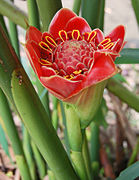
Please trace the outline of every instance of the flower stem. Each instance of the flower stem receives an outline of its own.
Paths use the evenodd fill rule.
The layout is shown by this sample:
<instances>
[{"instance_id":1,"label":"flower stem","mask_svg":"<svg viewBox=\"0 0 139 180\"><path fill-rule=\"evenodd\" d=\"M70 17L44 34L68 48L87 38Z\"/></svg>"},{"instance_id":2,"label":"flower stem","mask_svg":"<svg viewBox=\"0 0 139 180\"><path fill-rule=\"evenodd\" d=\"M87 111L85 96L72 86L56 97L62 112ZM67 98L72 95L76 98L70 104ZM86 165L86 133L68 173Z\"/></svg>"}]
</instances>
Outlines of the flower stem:
<instances>
[{"instance_id":1,"label":"flower stem","mask_svg":"<svg viewBox=\"0 0 139 180\"><path fill-rule=\"evenodd\" d=\"M130 91L125 87L117 80L116 80L113 78L109 79L107 86L107 89L122 100L124 102L128 104L128 106L134 109L138 112L139 112L139 97L138 97Z\"/></svg>"},{"instance_id":2,"label":"flower stem","mask_svg":"<svg viewBox=\"0 0 139 180\"><path fill-rule=\"evenodd\" d=\"M83 145L82 149L83 148L82 152L83 150L83 155L85 163L85 164L87 171L88 179L91 180L93 179L93 177L91 163L90 155L88 147L88 143L85 131L84 133Z\"/></svg>"},{"instance_id":3,"label":"flower stem","mask_svg":"<svg viewBox=\"0 0 139 180\"><path fill-rule=\"evenodd\" d=\"M87 171L85 166L85 162L83 156L82 147L83 143L83 139L80 124L80 120L76 113L72 107L71 105L65 104L66 121L67 125L67 129L69 142L71 150L71 158L75 169L77 173L81 180L88 180Z\"/></svg>"},{"instance_id":4,"label":"flower stem","mask_svg":"<svg viewBox=\"0 0 139 180\"><path fill-rule=\"evenodd\" d=\"M25 29L27 28L27 24L26 23L28 20L27 15L21 10L15 6L12 2L5 0L0 0L0 14L1 14L8 17L11 21Z\"/></svg>"}]
</instances>

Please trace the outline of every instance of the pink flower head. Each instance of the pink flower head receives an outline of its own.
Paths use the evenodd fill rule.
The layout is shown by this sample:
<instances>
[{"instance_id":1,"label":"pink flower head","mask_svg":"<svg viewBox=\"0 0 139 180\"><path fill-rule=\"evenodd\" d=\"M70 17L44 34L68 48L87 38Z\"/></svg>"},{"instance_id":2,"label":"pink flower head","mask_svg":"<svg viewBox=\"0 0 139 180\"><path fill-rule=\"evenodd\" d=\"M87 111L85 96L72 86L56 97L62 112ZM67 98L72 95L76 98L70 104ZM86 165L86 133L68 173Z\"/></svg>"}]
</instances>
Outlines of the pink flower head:
<instances>
[{"instance_id":1,"label":"pink flower head","mask_svg":"<svg viewBox=\"0 0 139 180\"><path fill-rule=\"evenodd\" d=\"M63 8L56 13L50 24L48 32L41 33L39 30L32 26L27 30L26 37L26 51L31 64L35 72L43 85L54 95L58 98L62 100L67 102L74 103L71 99L77 99L78 94L85 89L92 86L97 84L111 77L116 74L118 70L114 63L115 58L119 55L120 50L123 48L124 42L125 28L121 25L115 28L110 34L105 37L102 32L98 29L91 30L91 29L86 20L81 17L79 17L69 9Z\"/></svg>"}]
</instances>

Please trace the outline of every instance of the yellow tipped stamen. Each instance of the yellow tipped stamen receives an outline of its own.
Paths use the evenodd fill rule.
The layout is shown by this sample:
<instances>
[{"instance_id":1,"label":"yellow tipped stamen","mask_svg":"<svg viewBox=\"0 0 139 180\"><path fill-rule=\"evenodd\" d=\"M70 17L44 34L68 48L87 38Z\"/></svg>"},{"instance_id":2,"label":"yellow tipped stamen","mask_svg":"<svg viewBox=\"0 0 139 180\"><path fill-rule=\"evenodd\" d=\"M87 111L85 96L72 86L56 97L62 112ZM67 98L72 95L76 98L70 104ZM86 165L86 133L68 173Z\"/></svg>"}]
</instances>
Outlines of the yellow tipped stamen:
<instances>
[{"instance_id":1,"label":"yellow tipped stamen","mask_svg":"<svg viewBox=\"0 0 139 180\"><path fill-rule=\"evenodd\" d=\"M104 40L100 42L98 46L101 45L105 46L106 45L110 43L111 41L111 39L109 38L108 38L104 39Z\"/></svg>"},{"instance_id":2,"label":"yellow tipped stamen","mask_svg":"<svg viewBox=\"0 0 139 180\"><path fill-rule=\"evenodd\" d=\"M74 78L75 77L71 75L67 75L65 76L64 77L64 78L70 80Z\"/></svg>"},{"instance_id":3,"label":"yellow tipped stamen","mask_svg":"<svg viewBox=\"0 0 139 180\"><path fill-rule=\"evenodd\" d=\"M78 70L77 72L77 70L73 72L76 76L77 75L81 73L82 71L83 70Z\"/></svg>"},{"instance_id":4,"label":"yellow tipped stamen","mask_svg":"<svg viewBox=\"0 0 139 180\"><path fill-rule=\"evenodd\" d=\"M63 30L59 31L59 36L63 42L67 40L68 38L67 32Z\"/></svg>"},{"instance_id":5,"label":"yellow tipped stamen","mask_svg":"<svg viewBox=\"0 0 139 180\"><path fill-rule=\"evenodd\" d=\"M105 49L109 49L115 44L111 42L112 43L107 44L104 48Z\"/></svg>"},{"instance_id":6,"label":"yellow tipped stamen","mask_svg":"<svg viewBox=\"0 0 139 180\"><path fill-rule=\"evenodd\" d=\"M91 31L93 32L89 33L87 40L90 42L94 39L97 33L96 31ZM93 35L93 36L92 37L92 35ZM91 38L91 39L90 40L90 38Z\"/></svg>"},{"instance_id":7,"label":"yellow tipped stamen","mask_svg":"<svg viewBox=\"0 0 139 180\"><path fill-rule=\"evenodd\" d=\"M48 48L51 52L52 50L49 46L49 45L42 41L38 43L40 44L39 45L42 49L46 50Z\"/></svg>"},{"instance_id":8,"label":"yellow tipped stamen","mask_svg":"<svg viewBox=\"0 0 139 180\"><path fill-rule=\"evenodd\" d=\"M56 74L59 74L59 71L57 70L55 70Z\"/></svg>"},{"instance_id":9,"label":"yellow tipped stamen","mask_svg":"<svg viewBox=\"0 0 139 180\"><path fill-rule=\"evenodd\" d=\"M46 36L45 38L48 43L49 44L55 47L57 46L56 41L55 43L54 38L53 40L50 36Z\"/></svg>"},{"instance_id":10,"label":"yellow tipped stamen","mask_svg":"<svg viewBox=\"0 0 139 180\"><path fill-rule=\"evenodd\" d=\"M79 30L73 30L72 33L72 39L74 39L78 40L80 36L80 34Z\"/></svg>"},{"instance_id":11,"label":"yellow tipped stamen","mask_svg":"<svg viewBox=\"0 0 139 180\"><path fill-rule=\"evenodd\" d=\"M46 60L41 58L40 60L39 58L39 63L43 65L48 66L48 65L51 66L52 64L52 63Z\"/></svg>"}]
</instances>

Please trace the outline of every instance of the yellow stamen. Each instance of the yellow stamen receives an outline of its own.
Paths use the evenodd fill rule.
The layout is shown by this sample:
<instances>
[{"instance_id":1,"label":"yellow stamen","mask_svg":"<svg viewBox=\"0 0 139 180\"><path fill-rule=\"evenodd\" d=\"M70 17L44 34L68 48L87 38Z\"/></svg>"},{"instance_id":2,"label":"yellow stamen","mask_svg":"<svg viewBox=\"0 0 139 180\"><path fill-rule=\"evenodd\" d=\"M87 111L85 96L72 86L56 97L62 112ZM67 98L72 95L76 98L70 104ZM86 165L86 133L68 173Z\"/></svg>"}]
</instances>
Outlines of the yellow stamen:
<instances>
[{"instance_id":1,"label":"yellow stamen","mask_svg":"<svg viewBox=\"0 0 139 180\"><path fill-rule=\"evenodd\" d=\"M42 40L40 43L39 41L39 45L42 49L46 50L47 47L50 51L52 51L52 49L48 46L49 45L44 42ZM45 45L46 47L44 47ZM44 45L44 46L43 47L43 45Z\"/></svg>"},{"instance_id":2,"label":"yellow stamen","mask_svg":"<svg viewBox=\"0 0 139 180\"><path fill-rule=\"evenodd\" d=\"M70 80L74 78L75 77L71 75L67 75L65 76L64 77L64 78Z\"/></svg>"},{"instance_id":3,"label":"yellow stamen","mask_svg":"<svg viewBox=\"0 0 139 180\"><path fill-rule=\"evenodd\" d=\"M45 59L40 58L39 61L40 64L47 66L47 65L51 65L53 64Z\"/></svg>"},{"instance_id":4,"label":"yellow stamen","mask_svg":"<svg viewBox=\"0 0 139 180\"><path fill-rule=\"evenodd\" d=\"M80 36L80 34L79 30L73 30L72 33L72 39L74 39L78 40ZM76 36L77 36L77 37L76 38Z\"/></svg>"},{"instance_id":5,"label":"yellow stamen","mask_svg":"<svg viewBox=\"0 0 139 180\"><path fill-rule=\"evenodd\" d=\"M108 44L103 48L105 49L109 49L115 44L112 42Z\"/></svg>"},{"instance_id":6,"label":"yellow stamen","mask_svg":"<svg viewBox=\"0 0 139 180\"><path fill-rule=\"evenodd\" d=\"M63 30L62 30L60 31L59 32L59 36L63 42L68 39L67 32ZM65 37L63 40L62 34L63 32L63 36Z\"/></svg>"},{"instance_id":7,"label":"yellow stamen","mask_svg":"<svg viewBox=\"0 0 139 180\"><path fill-rule=\"evenodd\" d=\"M57 70L55 70L56 74L59 74L59 71Z\"/></svg>"},{"instance_id":8,"label":"yellow stamen","mask_svg":"<svg viewBox=\"0 0 139 180\"><path fill-rule=\"evenodd\" d=\"M82 71L83 70L78 70L77 72L77 70L73 72L76 76L77 75L81 73Z\"/></svg>"},{"instance_id":9,"label":"yellow stamen","mask_svg":"<svg viewBox=\"0 0 139 180\"><path fill-rule=\"evenodd\" d=\"M110 43L111 41L111 39L109 38L108 38L104 39L104 40L100 42L98 46L101 45L105 46L106 45Z\"/></svg>"},{"instance_id":10,"label":"yellow stamen","mask_svg":"<svg viewBox=\"0 0 139 180\"><path fill-rule=\"evenodd\" d=\"M86 39L90 42L95 38L96 34L98 33L96 31L92 31L91 33L89 33L89 35L88 35L88 39ZM90 36L92 36L93 33L94 33L93 37L91 37L91 39L90 39ZM90 39L90 40L89 39Z\"/></svg>"},{"instance_id":11,"label":"yellow stamen","mask_svg":"<svg viewBox=\"0 0 139 180\"><path fill-rule=\"evenodd\" d=\"M55 40L50 37L50 36L46 36L45 38L48 43L49 44L55 47L57 46L56 42L54 41ZM52 41L52 42L51 43L51 41Z\"/></svg>"}]
</instances>

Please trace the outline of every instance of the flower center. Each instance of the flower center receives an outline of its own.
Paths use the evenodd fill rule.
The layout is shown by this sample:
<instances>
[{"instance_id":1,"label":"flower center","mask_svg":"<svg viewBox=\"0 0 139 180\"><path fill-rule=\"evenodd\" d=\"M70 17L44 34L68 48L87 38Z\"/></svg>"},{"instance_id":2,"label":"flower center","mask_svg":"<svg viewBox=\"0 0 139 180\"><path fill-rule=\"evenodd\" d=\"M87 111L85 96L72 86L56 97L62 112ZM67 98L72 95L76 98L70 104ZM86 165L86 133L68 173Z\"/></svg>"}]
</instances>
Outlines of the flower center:
<instances>
[{"instance_id":1,"label":"flower center","mask_svg":"<svg viewBox=\"0 0 139 180\"><path fill-rule=\"evenodd\" d=\"M71 32L67 32L63 30L62 30L60 31L59 32L59 38L54 41L54 40L48 33L44 33L42 37L42 41L39 44L41 51L41 57L39 61L41 65L53 68L57 74L69 80L78 80L82 79L87 75L88 71L93 63L93 54L95 50L100 49L109 49L115 44L108 38L103 40L101 43L97 44L95 38L97 34L95 30L90 33L85 33L82 37L80 34L79 30L74 30Z\"/></svg>"}]
</instances>

